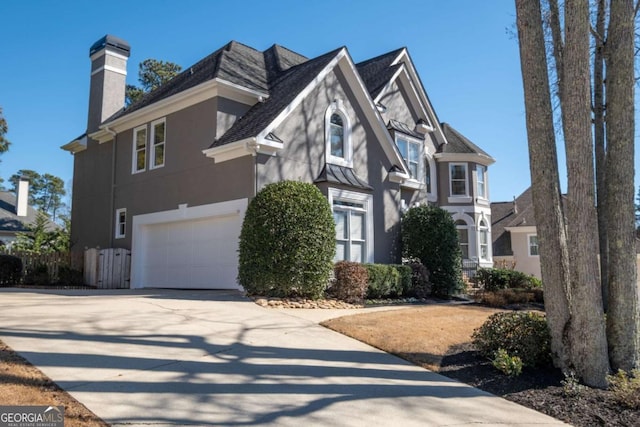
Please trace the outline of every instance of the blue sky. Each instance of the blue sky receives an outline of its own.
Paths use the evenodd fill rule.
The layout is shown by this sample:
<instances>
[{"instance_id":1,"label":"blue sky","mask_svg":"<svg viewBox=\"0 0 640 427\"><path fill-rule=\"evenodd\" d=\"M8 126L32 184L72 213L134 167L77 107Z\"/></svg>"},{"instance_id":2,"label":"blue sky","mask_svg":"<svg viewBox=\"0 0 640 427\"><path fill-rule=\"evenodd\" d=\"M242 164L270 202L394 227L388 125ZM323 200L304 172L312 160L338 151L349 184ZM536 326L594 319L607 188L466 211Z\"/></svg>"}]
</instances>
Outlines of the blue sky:
<instances>
[{"instance_id":1,"label":"blue sky","mask_svg":"<svg viewBox=\"0 0 640 427\"><path fill-rule=\"evenodd\" d=\"M59 1L3 0L0 30L0 105L9 124L8 138L12 143L10 151L1 157L0 174L5 180L19 169L30 169L59 176L70 185L73 172L73 156L58 148L84 132L86 125L90 65L88 54L91 44L107 33L126 39L132 47L127 82L137 84L137 64L147 58L167 60L187 67L233 39L262 50L277 42L310 58L346 45L354 60L358 62L403 46L408 48L440 120L449 123L498 160L490 169L489 182L492 201L509 200L527 188L530 183L523 102L517 42L512 34L515 15L514 0L479 0L311 1L304 0L240 1L189 0L173 1Z\"/></svg>"}]
</instances>

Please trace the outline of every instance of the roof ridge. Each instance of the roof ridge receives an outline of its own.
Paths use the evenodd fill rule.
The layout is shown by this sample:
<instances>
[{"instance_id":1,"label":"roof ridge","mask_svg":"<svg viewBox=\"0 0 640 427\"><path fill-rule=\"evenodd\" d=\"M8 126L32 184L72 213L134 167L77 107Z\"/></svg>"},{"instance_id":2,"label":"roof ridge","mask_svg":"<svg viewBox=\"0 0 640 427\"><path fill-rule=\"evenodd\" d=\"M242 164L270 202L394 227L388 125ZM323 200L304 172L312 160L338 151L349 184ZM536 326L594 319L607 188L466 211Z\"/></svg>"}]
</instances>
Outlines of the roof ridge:
<instances>
[{"instance_id":1,"label":"roof ridge","mask_svg":"<svg viewBox=\"0 0 640 427\"><path fill-rule=\"evenodd\" d=\"M288 51L294 54L307 59L311 59L306 56L299 53L285 46L275 43L269 48L262 52L264 52L275 47L283 49Z\"/></svg>"},{"instance_id":2,"label":"roof ridge","mask_svg":"<svg viewBox=\"0 0 640 427\"><path fill-rule=\"evenodd\" d=\"M364 66L374 61L379 60L384 57L391 56L393 53L396 57L402 50L406 49L406 45L402 47L385 53L379 55L360 62L356 64L356 67Z\"/></svg>"}]
</instances>

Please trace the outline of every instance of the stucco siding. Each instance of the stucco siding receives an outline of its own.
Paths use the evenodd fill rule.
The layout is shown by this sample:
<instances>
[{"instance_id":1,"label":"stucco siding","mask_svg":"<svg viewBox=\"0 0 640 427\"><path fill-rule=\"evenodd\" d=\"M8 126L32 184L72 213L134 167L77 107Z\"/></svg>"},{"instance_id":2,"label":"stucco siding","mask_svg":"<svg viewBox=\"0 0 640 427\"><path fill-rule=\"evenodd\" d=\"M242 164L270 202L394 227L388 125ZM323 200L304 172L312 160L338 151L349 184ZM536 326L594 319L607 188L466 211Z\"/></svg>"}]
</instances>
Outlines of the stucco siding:
<instances>
[{"instance_id":1,"label":"stucco siding","mask_svg":"<svg viewBox=\"0 0 640 427\"><path fill-rule=\"evenodd\" d=\"M389 89L379 100L380 103L386 107L386 112L381 113L386 125L391 118L411 126L415 125L418 117L409 107L410 103L407 97L406 91L400 85L397 78L392 84Z\"/></svg>"},{"instance_id":2,"label":"stucco siding","mask_svg":"<svg viewBox=\"0 0 640 427\"><path fill-rule=\"evenodd\" d=\"M511 231L511 238L513 253L513 259L515 263L515 269L524 273L533 275L539 278L541 277L540 264L539 256L533 256L529 255L528 235L531 233L519 233Z\"/></svg>"},{"instance_id":3,"label":"stucco siding","mask_svg":"<svg viewBox=\"0 0 640 427\"><path fill-rule=\"evenodd\" d=\"M388 181L387 172L392 166L385 153L381 144L389 141L379 141L369 124L364 118L364 113L354 100L355 96L348 87L344 77L339 70L335 70L306 97L273 132L279 138L284 141L284 148L274 156L258 156L258 189L270 183L285 180L294 180L306 182L315 182L325 164L325 119L327 110L333 101L339 98L342 102L342 110L348 117L351 124L350 135L353 151L353 170L363 180L373 187L372 191L325 183L319 185L324 194L328 195L328 188L340 188L373 195L374 247L374 261L384 263L399 262L399 206L400 198L399 185Z\"/></svg>"}]
</instances>

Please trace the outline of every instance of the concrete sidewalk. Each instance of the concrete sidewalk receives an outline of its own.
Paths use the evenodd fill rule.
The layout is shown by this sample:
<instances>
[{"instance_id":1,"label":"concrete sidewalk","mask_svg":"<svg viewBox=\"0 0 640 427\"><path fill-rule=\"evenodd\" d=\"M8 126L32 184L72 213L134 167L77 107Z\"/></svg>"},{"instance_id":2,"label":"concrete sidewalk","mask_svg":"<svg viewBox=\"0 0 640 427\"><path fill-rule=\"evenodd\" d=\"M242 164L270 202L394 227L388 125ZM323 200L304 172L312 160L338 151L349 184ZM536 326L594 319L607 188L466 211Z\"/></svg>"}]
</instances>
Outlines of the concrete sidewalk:
<instances>
[{"instance_id":1,"label":"concrete sidewalk","mask_svg":"<svg viewBox=\"0 0 640 427\"><path fill-rule=\"evenodd\" d=\"M555 419L420 368L352 339L318 326L315 320L258 306L234 292L214 291L40 291L11 289L0 291L0 338L30 361L99 416L114 426L194 425L371 426L443 426L475 424L525 426L564 425Z\"/></svg>"}]
</instances>

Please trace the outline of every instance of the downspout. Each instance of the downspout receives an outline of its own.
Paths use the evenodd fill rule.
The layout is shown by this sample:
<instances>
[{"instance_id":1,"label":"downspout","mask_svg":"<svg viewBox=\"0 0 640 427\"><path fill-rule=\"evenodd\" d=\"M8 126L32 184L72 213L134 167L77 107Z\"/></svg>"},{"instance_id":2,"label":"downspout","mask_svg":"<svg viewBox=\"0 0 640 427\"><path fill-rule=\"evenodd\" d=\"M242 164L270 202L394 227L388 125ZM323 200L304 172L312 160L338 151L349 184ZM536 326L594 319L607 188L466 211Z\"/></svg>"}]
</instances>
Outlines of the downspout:
<instances>
[{"instance_id":1,"label":"downspout","mask_svg":"<svg viewBox=\"0 0 640 427\"><path fill-rule=\"evenodd\" d=\"M111 169L112 175L110 194L110 208L109 212L110 220L109 235L110 247L113 248L114 244L114 239L115 231L114 233L115 221L114 202L115 190L115 180L116 158L116 139L117 133L105 125L104 130L113 136Z\"/></svg>"},{"instance_id":2,"label":"downspout","mask_svg":"<svg viewBox=\"0 0 640 427\"><path fill-rule=\"evenodd\" d=\"M258 155L259 145L254 137L252 144L247 144L247 149L251 150L251 154L254 159L254 189L253 193L252 198L256 197L258 189Z\"/></svg>"}]
</instances>

